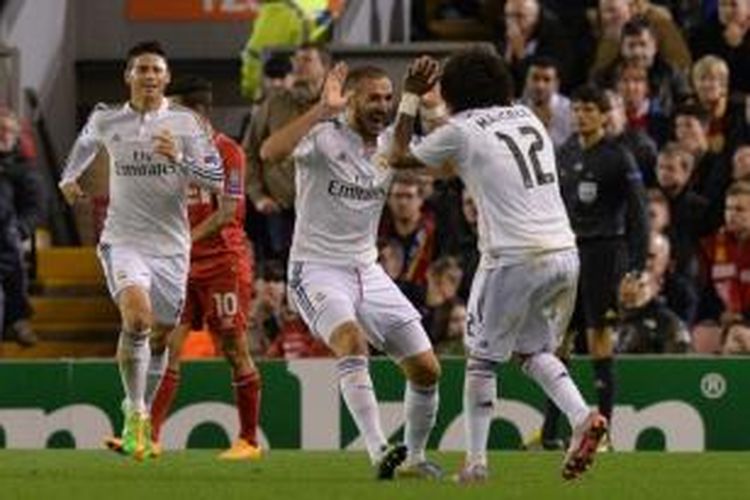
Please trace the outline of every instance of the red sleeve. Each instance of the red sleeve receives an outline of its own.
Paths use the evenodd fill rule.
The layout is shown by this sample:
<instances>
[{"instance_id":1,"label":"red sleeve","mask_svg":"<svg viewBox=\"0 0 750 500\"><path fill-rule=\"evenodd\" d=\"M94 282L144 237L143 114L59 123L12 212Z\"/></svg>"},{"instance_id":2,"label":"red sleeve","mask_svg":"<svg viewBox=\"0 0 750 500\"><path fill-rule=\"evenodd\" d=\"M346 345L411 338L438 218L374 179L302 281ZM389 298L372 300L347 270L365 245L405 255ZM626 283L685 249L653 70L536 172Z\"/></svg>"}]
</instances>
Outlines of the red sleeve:
<instances>
[{"instance_id":1,"label":"red sleeve","mask_svg":"<svg viewBox=\"0 0 750 500\"><path fill-rule=\"evenodd\" d=\"M225 175L224 194L230 197L237 198L244 198L245 194L245 179L246 161L245 154L241 147L231 139L223 135L221 139L217 139L217 145L223 162Z\"/></svg>"}]
</instances>

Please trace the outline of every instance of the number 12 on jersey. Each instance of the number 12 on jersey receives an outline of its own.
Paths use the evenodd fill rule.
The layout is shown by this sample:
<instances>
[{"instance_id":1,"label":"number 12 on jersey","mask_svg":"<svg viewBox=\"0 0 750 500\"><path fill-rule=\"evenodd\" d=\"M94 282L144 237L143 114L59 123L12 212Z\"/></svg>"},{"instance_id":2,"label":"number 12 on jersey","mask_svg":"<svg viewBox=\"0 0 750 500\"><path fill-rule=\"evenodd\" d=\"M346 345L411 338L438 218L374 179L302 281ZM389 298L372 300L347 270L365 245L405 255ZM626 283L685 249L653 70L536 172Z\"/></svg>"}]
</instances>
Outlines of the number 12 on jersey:
<instances>
[{"instance_id":1,"label":"number 12 on jersey","mask_svg":"<svg viewBox=\"0 0 750 500\"><path fill-rule=\"evenodd\" d=\"M524 186L528 189L555 182L555 177L553 173L543 171L538 155L544 147L543 135L534 127L526 125L518 128L519 133L524 136L531 136L532 140L525 154L514 139L510 136L501 132L495 132L495 136L507 146L514 158L521 175ZM528 167L531 162L531 169ZM531 171L533 170L533 178Z\"/></svg>"}]
</instances>

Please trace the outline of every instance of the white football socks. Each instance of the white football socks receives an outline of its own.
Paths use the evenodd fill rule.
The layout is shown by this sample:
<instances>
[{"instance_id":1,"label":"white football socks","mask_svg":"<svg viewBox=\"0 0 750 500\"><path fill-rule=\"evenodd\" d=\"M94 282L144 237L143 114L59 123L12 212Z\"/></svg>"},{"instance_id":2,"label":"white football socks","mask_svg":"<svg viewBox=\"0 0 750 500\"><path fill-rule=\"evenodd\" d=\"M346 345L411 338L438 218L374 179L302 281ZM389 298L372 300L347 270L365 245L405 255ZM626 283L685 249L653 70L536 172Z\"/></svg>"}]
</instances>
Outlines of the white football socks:
<instances>
[{"instance_id":1,"label":"white football socks","mask_svg":"<svg viewBox=\"0 0 750 500\"><path fill-rule=\"evenodd\" d=\"M164 349L161 353L157 353L151 352L147 373L145 397L146 404L149 410L153 402L153 399L166 369L166 365L168 360L168 349Z\"/></svg>"},{"instance_id":2,"label":"white football socks","mask_svg":"<svg viewBox=\"0 0 750 500\"><path fill-rule=\"evenodd\" d=\"M537 383L541 386L546 394L568 418L571 428L575 428L585 420L591 411L571 378L565 365L554 355L550 353L537 353L528 358L522 365L523 371Z\"/></svg>"},{"instance_id":3,"label":"white football socks","mask_svg":"<svg viewBox=\"0 0 750 500\"><path fill-rule=\"evenodd\" d=\"M487 465L487 458L486 451L490 428L494 410L494 403L497 397L497 383L495 371L495 363L488 361L473 359L468 359L466 368L463 401L465 425L466 445L466 463Z\"/></svg>"},{"instance_id":4,"label":"white football socks","mask_svg":"<svg viewBox=\"0 0 750 500\"><path fill-rule=\"evenodd\" d=\"M381 427L379 411L371 378L368 369L368 359L363 356L348 356L339 359L337 366L340 388L344 400L365 442L372 463L376 463L380 459L383 450L388 444Z\"/></svg>"},{"instance_id":5,"label":"white football socks","mask_svg":"<svg viewBox=\"0 0 750 500\"><path fill-rule=\"evenodd\" d=\"M146 414L147 410L145 399L147 372L150 359L150 347L149 343L150 329L142 332L135 333L121 332L119 337L117 354L119 369L128 408Z\"/></svg>"},{"instance_id":6,"label":"white football socks","mask_svg":"<svg viewBox=\"0 0 750 500\"><path fill-rule=\"evenodd\" d=\"M411 465L425 461L425 450L430 433L436 421L439 395L436 384L428 387L415 385L411 382L407 382L404 399L405 419L405 442L408 451L407 462Z\"/></svg>"}]
</instances>

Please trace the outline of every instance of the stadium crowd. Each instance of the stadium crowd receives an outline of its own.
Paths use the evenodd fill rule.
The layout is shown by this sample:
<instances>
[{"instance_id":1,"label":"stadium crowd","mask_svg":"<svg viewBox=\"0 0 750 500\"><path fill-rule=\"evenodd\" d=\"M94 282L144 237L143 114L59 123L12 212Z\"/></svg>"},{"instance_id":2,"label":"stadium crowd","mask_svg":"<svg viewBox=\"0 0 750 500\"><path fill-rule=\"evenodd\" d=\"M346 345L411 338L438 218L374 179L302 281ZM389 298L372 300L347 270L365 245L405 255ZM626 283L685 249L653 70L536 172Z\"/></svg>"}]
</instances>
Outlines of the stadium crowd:
<instances>
[{"instance_id":1,"label":"stadium crowd","mask_svg":"<svg viewBox=\"0 0 750 500\"><path fill-rule=\"evenodd\" d=\"M617 296L616 305L605 313L614 334L615 351L631 353L750 353L750 186L750 58L750 0L686 1L594 0L414 0L413 40L451 39L490 42L513 69L517 100L530 107L545 125L562 157L579 142L580 113L575 113L575 93L585 84L604 92L599 107L605 118L606 140L636 164L649 223L644 277L610 281L607 292ZM253 357L287 357L328 356L330 352L310 335L286 299L286 267L294 223L294 165L290 159L266 165L259 154L264 139L316 103L332 59L321 45L301 44L292 56L274 55L264 61L262 89L240 138L247 160L246 188L247 204L246 231L252 244L251 262L255 278L252 307L248 317L248 340ZM478 263L476 206L459 180L399 172L391 188L379 228L379 262L417 308L437 353L460 354L470 284ZM22 264L17 258L1 276L7 302L10 283L16 283ZM9 318L6 306L6 328L15 323L16 334L22 341L35 342L27 322ZM598 194L595 185L577 185L566 199L570 208L574 200ZM6 219L26 237L19 198ZM630 240L622 275L639 267ZM4 154L4 163L20 161L24 154ZM9 255L16 255L19 243L14 235ZM421 126L428 127L430 113L421 115ZM571 161L572 172L583 168L581 162ZM580 340L575 349L587 351L586 341Z\"/></svg>"},{"instance_id":2,"label":"stadium crowd","mask_svg":"<svg viewBox=\"0 0 750 500\"><path fill-rule=\"evenodd\" d=\"M603 0L592 2L564 2L529 0L508 0L504 2L423 2L429 17L415 19L415 34L420 39L454 38L490 41L513 69L517 98L537 114L562 152L578 143L581 118L569 96L586 83L605 92L600 107L605 119L606 140L637 165L640 196L650 223L644 279L611 280L608 290L595 290L619 298L606 316L615 336L615 350L630 353L750 353L750 289L748 285L750 214L750 122L750 101L747 96L750 66L750 1L726 0L715 2L654 2L630 0ZM400 173L392 185L379 228L380 263L423 315L423 323L439 352L458 353L468 290L477 263L475 206L459 180ZM277 56L266 61L264 95L256 105L243 144L250 162L247 189L252 202L247 220L259 276L284 276L276 270L284 266L293 224L293 164L268 168L258 157L263 139L313 103L331 59L326 51L313 46L302 46L289 61ZM251 342L260 356L294 316L278 298L274 312L254 315ZM272 311L268 280L260 279L255 307ZM587 195L580 190L597 192L597 185L580 185L567 199L569 206ZM440 23L462 20L467 31L445 35ZM637 253L631 246L623 272L636 269ZM312 347L293 350L295 357L321 352ZM627 240L632 240L633 227L628 226ZM583 167L574 161L573 170Z\"/></svg>"}]
</instances>

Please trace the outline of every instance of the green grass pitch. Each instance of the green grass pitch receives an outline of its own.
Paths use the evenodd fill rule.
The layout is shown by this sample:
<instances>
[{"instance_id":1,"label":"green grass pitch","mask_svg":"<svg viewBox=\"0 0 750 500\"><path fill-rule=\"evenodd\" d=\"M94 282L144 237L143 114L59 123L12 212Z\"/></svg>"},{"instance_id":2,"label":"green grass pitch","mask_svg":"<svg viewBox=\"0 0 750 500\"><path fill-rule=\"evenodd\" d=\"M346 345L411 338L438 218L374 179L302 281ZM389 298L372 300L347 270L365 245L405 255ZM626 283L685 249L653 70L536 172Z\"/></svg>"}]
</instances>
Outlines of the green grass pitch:
<instances>
[{"instance_id":1,"label":"green grass pitch","mask_svg":"<svg viewBox=\"0 0 750 500\"><path fill-rule=\"evenodd\" d=\"M560 455L549 452L540 453L508 452L490 454L492 478L486 485L465 487L446 481L430 482L413 479L402 479L387 483L375 481L364 454L349 452L324 452L272 451L261 462L229 463L217 461L213 451L194 451L167 453L160 459L141 463L103 451L48 450L38 451L0 450L0 500L87 500L207 499L218 500L241 499L251 500L272 499L337 499L358 500L381 499L457 500L462 499L626 499L641 500L698 499L705 500L750 498L750 453L713 453L691 454L646 452L638 453L614 453L599 455L594 468L580 481L565 484L559 477ZM436 453L431 456L453 474L458 468L462 456L456 453Z\"/></svg>"}]
</instances>

